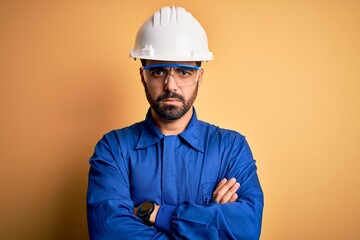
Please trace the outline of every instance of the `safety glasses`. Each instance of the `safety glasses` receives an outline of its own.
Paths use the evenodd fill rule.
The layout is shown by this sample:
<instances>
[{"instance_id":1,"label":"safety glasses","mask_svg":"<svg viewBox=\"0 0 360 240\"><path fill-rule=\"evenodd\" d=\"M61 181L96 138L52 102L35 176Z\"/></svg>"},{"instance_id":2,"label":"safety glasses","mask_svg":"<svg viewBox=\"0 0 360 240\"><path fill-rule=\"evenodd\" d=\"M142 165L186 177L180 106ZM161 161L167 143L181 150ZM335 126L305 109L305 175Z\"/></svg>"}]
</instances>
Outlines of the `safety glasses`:
<instances>
[{"instance_id":1,"label":"safety glasses","mask_svg":"<svg viewBox=\"0 0 360 240\"><path fill-rule=\"evenodd\" d=\"M151 64L153 65L148 65L141 67L144 71L144 79L147 83L157 87L162 87L167 84L170 75L175 81L176 85L180 87L190 86L194 84L198 81L198 71L201 70L201 67L197 66L181 64Z\"/></svg>"}]
</instances>

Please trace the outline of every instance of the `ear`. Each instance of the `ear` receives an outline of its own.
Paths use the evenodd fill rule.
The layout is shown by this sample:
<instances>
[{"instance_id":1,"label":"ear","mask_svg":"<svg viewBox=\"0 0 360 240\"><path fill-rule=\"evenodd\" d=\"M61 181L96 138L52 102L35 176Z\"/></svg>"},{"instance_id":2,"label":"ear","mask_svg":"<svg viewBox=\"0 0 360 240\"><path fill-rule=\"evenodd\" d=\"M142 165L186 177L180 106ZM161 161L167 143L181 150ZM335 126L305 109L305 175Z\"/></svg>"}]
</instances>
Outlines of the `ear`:
<instances>
[{"instance_id":1,"label":"ear","mask_svg":"<svg viewBox=\"0 0 360 240\"><path fill-rule=\"evenodd\" d=\"M144 71L140 66L139 71L139 72L141 79L141 81L144 87L145 87L146 84L144 78Z\"/></svg>"},{"instance_id":2,"label":"ear","mask_svg":"<svg viewBox=\"0 0 360 240\"><path fill-rule=\"evenodd\" d=\"M199 70L198 83L197 83L199 87L202 83L204 71L204 69L201 69Z\"/></svg>"}]
</instances>

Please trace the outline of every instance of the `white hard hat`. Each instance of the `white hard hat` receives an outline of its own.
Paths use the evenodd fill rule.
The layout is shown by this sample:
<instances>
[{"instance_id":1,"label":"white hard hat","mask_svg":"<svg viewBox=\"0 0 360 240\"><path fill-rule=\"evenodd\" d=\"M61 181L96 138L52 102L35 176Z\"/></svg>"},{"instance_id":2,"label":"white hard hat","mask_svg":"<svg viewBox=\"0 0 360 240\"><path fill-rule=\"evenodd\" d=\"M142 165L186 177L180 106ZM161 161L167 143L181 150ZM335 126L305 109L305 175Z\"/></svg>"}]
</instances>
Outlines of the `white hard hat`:
<instances>
[{"instance_id":1,"label":"white hard hat","mask_svg":"<svg viewBox=\"0 0 360 240\"><path fill-rule=\"evenodd\" d=\"M182 7L163 7L144 23L139 30L136 36L135 47L130 52L130 57L144 59L170 61L207 61L213 59L213 54L208 49L208 44L206 32L198 21L188 12Z\"/></svg>"}]
</instances>

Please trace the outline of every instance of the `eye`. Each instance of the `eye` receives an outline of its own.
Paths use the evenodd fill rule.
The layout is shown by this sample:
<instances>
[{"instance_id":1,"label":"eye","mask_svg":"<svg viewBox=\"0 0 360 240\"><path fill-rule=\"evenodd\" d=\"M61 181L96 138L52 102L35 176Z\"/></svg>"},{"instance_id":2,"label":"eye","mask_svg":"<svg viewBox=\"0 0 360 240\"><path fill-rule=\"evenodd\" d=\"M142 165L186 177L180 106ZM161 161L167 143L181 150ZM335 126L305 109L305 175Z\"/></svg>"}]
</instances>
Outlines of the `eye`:
<instances>
[{"instance_id":1,"label":"eye","mask_svg":"<svg viewBox=\"0 0 360 240\"><path fill-rule=\"evenodd\" d=\"M149 69L149 71L151 75L151 76L156 77L160 77L165 76L167 72L165 68L164 68L158 67L160 68L153 68Z\"/></svg>"},{"instance_id":2,"label":"eye","mask_svg":"<svg viewBox=\"0 0 360 240\"><path fill-rule=\"evenodd\" d=\"M180 67L176 69L176 72L180 75L178 76L184 77L188 77L192 75L193 71L193 69L192 68L188 68Z\"/></svg>"}]
</instances>

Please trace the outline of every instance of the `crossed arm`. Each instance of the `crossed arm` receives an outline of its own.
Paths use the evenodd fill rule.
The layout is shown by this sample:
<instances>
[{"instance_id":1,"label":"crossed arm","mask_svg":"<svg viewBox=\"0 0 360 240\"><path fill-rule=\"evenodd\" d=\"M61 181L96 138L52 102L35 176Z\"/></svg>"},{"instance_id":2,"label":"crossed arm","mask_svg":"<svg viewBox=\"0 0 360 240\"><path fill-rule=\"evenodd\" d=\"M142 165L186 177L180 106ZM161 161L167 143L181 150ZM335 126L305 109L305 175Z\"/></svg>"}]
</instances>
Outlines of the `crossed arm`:
<instances>
[{"instance_id":1,"label":"crossed arm","mask_svg":"<svg viewBox=\"0 0 360 240\"><path fill-rule=\"evenodd\" d=\"M213 193L212 201L221 204L229 203L234 202L237 200L238 196L235 192L239 189L240 185L236 180L235 178L230 178L232 179L228 180L224 177L218 184ZM157 213L160 207L159 205L155 204L153 213L151 215L149 221L154 224L156 220ZM137 216L137 211L138 207L134 208L134 215Z\"/></svg>"}]
</instances>

